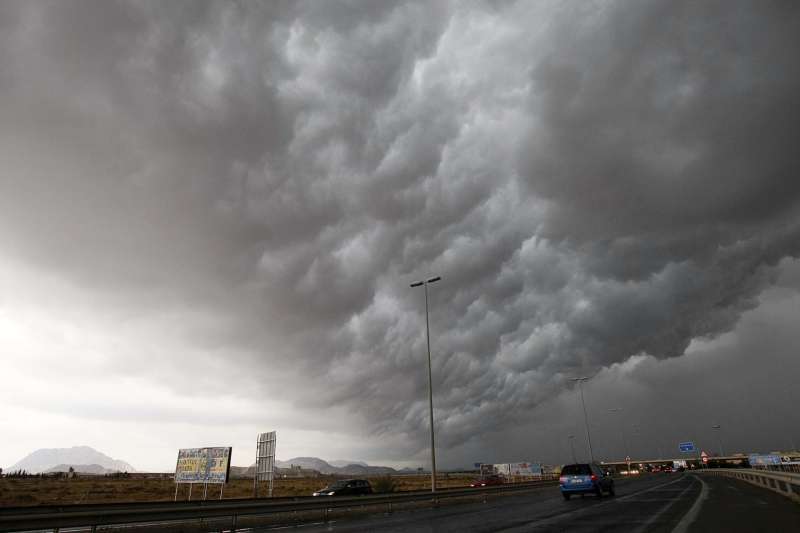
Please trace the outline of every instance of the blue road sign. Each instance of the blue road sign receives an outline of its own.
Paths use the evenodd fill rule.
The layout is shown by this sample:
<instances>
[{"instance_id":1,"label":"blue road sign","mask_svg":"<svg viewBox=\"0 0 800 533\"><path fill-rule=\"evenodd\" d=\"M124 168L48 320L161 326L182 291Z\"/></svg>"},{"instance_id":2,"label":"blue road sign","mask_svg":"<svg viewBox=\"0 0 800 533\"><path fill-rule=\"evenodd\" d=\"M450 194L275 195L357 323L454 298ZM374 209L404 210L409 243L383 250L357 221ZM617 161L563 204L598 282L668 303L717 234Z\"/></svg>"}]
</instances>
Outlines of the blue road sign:
<instances>
[{"instance_id":1,"label":"blue road sign","mask_svg":"<svg viewBox=\"0 0 800 533\"><path fill-rule=\"evenodd\" d=\"M696 449L693 442L681 442L683 443L679 443L679 448L680 452L692 452L696 451Z\"/></svg>"}]
</instances>

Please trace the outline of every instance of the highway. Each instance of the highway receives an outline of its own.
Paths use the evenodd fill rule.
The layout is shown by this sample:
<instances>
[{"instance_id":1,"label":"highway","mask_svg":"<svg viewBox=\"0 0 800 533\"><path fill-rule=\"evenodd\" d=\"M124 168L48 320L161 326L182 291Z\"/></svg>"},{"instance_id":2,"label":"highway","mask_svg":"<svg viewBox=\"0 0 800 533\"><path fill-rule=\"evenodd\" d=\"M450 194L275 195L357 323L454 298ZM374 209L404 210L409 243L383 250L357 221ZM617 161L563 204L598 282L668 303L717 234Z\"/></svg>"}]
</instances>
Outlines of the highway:
<instances>
[{"instance_id":1,"label":"highway","mask_svg":"<svg viewBox=\"0 0 800 533\"><path fill-rule=\"evenodd\" d=\"M521 495L490 497L486 503L443 505L438 508L396 512L390 515L372 516L359 519L333 521L326 524L308 525L298 528L305 532L358 532L363 531L394 532L518 532L593 531L614 532L703 532L800 531L800 506L779 495L734 479L688 474L664 474L617 480L617 496L598 499L594 496L574 497L569 501L564 501L556 486L542 487Z\"/></svg>"},{"instance_id":2,"label":"highway","mask_svg":"<svg viewBox=\"0 0 800 533\"><path fill-rule=\"evenodd\" d=\"M648 474L615 480L616 497L574 496L569 502L563 499L557 486L551 483L513 486L514 491L456 489L441 493L438 507L432 507L430 493L401 493L390 495L332 498L326 504L319 498L274 501L237 500L226 502L158 502L127 504L67 506L63 508L1 509L0 531L52 531L58 525L62 532L92 531L91 524L119 524L101 528L108 531L230 531L234 525L242 532L294 529L310 532L355 532L360 531L395 532L415 531L426 532L529 532L577 531L672 532L800 531L800 506L785 496L766 489L766 476L782 479L786 474L757 472L753 470L709 471L705 473ZM798 494L800 485L794 480L770 484L774 490ZM752 485L741 479L748 479L761 486Z\"/></svg>"}]
</instances>

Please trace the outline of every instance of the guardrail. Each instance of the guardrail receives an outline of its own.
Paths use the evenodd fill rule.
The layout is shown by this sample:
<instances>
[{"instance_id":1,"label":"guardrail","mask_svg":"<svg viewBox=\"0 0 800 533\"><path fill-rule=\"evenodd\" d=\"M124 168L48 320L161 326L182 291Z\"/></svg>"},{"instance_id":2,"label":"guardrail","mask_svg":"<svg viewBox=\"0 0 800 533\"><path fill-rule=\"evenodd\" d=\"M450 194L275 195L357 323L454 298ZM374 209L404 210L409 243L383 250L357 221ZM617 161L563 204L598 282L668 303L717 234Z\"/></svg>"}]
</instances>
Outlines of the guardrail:
<instances>
[{"instance_id":1,"label":"guardrail","mask_svg":"<svg viewBox=\"0 0 800 533\"><path fill-rule=\"evenodd\" d=\"M782 463L774 465L755 466L751 468L761 471L771 471L784 472L795 473L800 474L800 462L791 462L789 463Z\"/></svg>"},{"instance_id":2,"label":"guardrail","mask_svg":"<svg viewBox=\"0 0 800 533\"><path fill-rule=\"evenodd\" d=\"M277 501L262 499L216 500L181 502L144 502L125 504L87 504L40 507L21 507L0 509L0 532L39 530L47 529L56 531L60 528L73 527L91 527L94 532L98 526L127 525L138 524L230 519L226 529L235 532L239 518L301 512L322 511L326 522L329 510L381 506L385 505L390 513L394 504L417 502L430 502L434 504L443 499L487 495L493 493L519 492L557 483L551 480L509 484L491 487L452 489L444 489L436 492L422 491L353 497L306 497Z\"/></svg>"},{"instance_id":3,"label":"guardrail","mask_svg":"<svg viewBox=\"0 0 800 533\"><path fill-rule=\"evenodd\" d=\"M720 475L735 478L778 493L788 497L799 503L800 503L800 474L762 469L708 469L692 471L694 473L700 473L704 475Z\"/></svg>"}]
</instances>

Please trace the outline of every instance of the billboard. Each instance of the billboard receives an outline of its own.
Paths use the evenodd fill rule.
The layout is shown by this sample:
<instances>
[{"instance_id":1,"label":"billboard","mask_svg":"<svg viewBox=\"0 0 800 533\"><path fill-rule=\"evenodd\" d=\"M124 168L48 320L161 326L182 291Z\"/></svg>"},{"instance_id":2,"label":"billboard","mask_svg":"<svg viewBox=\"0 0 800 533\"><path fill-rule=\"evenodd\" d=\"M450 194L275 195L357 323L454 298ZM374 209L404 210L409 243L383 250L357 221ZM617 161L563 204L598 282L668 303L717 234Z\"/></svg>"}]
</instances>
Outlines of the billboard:
<instances>
[{"instance_id":1,"label":"billboard","mask_svg":"<svg viewBox=\"0 0 800 533\"><path fill-rule=\"evenodd\" d=\"M508 463L491 465L492 467L493 473L509 477L514 476L542 476L542 468L541 464L537 463L519 462L521 463Z\"/></svg>"},{"instance_id":2,"label":"billboard","mask_svg":"<svg viewBox=\"0 0 800 533\"><path fill-rule=\"evenodd\" d=\"M212 447L210 448L179 449L175 475L175 483L226 483L229 475L232 447Z\"/></svg>"},{"instance_id":3,"label":"billboard","mask_svg":"<svg viewBox=\"0 0 800 533\"><path fill-rule=\"evenodd\" d=\"M513 463L509 464L510 474L513 476L542 476L542 468L541 464L535 463L531 463L523 462L521 463Z\"/></svg>"},{"instance_id":4,"label":"billboard","mask_svg":"<svg viewBox=\"0 0 800 533\"><path fill-rule=\"evenodd\" d=\"M781 464L781 458L779 455L769 454L764 455L754 454L749 455L749 464L752 466L760 466L777 465Z\"/></svg>"}]
</instances>

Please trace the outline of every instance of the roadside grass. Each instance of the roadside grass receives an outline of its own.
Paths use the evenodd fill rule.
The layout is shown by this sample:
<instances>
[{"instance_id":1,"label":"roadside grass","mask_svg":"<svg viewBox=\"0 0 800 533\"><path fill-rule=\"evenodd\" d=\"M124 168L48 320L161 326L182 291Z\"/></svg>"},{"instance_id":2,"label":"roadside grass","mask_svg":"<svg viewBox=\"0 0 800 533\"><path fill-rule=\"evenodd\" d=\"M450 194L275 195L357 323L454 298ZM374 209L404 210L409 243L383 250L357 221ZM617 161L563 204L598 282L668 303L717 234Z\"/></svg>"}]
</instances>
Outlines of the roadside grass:
<instances>
[{"instance_id":1,"label":"roadside grass","mask_svg":"<svg viewBox=\"0 0 800 533\"><path fill-rule=\"evenodd\" d=\"M175 496L175 483L170 479L148 478L112 478L87 476L69 479L47 478L0 478L0 507L89 503L117 503L147 501L172 501ZM313 478L297 478L275 479L273 489L273 497L309 496L315 491L340 478L331 476L321 476ZM430 488L430 477L425 475L407 476L375 476L367 478L378 492L401 491L426 490ZM236 478L224 486L223 499L250 498L253 494L253 479ZM474 476L467 474L444 474L437 477L437 484L440 488L467 487ZM219 485L208 485L207 499L219 499ZM187 501L189 494L189 485L180 485L178 489L178 500ZM203 495L203 485L197 485L192 488L191 500L200 500ZM260 497L267 495L267 483L261 483L258 492Z\"/></svg>"}]
</instances>

